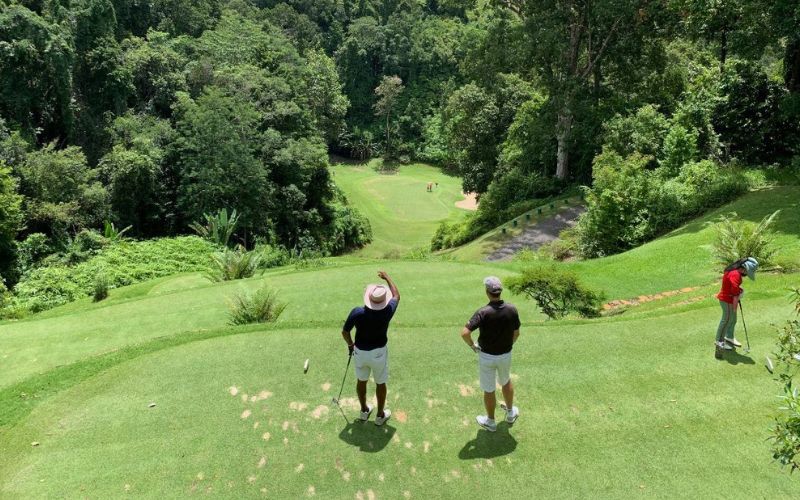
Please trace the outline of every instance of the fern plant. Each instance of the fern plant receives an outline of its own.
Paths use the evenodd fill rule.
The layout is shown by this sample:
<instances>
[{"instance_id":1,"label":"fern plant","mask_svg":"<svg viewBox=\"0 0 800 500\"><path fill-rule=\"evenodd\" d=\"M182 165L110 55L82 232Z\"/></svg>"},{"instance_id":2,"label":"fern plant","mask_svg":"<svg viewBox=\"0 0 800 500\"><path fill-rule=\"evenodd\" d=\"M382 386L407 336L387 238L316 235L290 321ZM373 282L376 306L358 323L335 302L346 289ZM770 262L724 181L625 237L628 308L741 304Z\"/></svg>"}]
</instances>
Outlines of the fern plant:
<instances>
[{"instance_id":1,"label":"fern plant","mask_svg":"<svg viewBox=\"0 0 800 500\"><path fill-rule=\"evenodd\" d=\"M256 323L275 322L284 310L287 304L278 301L276 293L264 285L254 293L249 293L243 292L236 295L231 299L230 318L231 325L240 325Z\"/></svg>"},{"instance_id":2,"label":"fern plant","mask_svg":"<svg viewBox=\"0 0 800 500\"><path fill-rule=\"evenodd\" d=\"M777 250L774 244L775 235L772 229L773 224L781 210L777 210L764 218L757 224L739 219L736 213L722 216L719 222L714 225L715 234L714 247L714 256L722 266L726 266L742 258L753 257L757 259L762 266L770 266Z\"/></svg>"},{"instance_id":3,"label":"fern plant","mask_svg":"<svg viewBox=\"0 0 800 500\"><path fill-rule=\"evenodd\" d=\"M259 267L261 256L260 252L248 252L243 246L239 245L233 250L227 248L211 255L211 268L207 275L210 280L217 282L248 278L253 276Z\"/></svg>"},{"instance_id":4,"label":"fern plant","mask_svg":"<svg viewBox=\"0 0 800 500\"><path fill-rule=\"evenodd\" d=\"M190 228L196 232L201 237L218 245L227 247L239 221L239 215L234 208L229 217L227 209L223 208L215 214L204 213L205 225L198 222L190 223Z\"/></svg>"}]
</instances>

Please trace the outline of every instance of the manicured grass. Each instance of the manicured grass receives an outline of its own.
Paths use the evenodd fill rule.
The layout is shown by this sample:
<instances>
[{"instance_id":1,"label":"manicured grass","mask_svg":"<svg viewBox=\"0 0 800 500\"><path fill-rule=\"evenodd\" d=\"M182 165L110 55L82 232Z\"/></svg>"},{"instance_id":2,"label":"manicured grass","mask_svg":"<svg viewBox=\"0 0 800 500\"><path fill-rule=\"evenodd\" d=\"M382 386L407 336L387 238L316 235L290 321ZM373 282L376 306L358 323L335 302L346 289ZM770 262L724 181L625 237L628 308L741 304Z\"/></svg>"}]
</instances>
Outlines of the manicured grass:
<instances>
[{"instance_id":1,"label":"manicured grass","mask_svg":"<svg viewBox=\"0 0 800 500\"><path fill-rule=\"evenodd\" d=\"M515 352L514 371L522 417L512 429L503 424L495 435L477 429L472 420L481 408L474 355L459 342L456 328L437 326L393 329L390 346L392 371L389 402L395 416L383 430L368 424L348 424L328 403L335 394L347 359L336 329L298 328L259 331L199 341L149 353L113 367L51 398L3 438L0 494L10 497L51 496L183 496L196 492L228 497L266 496L280 498L304 496L312 488L319 497L352 498L359 493L387 497L500 497L507 487L541 497L635 496L792 497L798 481L770 462L766 436L777 388L759 362L775 340L770 321L790 315L785 300L755 300L749 323L753 353L721 362L713 360L708 337L717 317L715 306L675 313L669 319L603 320L581 325L568 322L526 326ZM354 418L352 373L345 392L347 418ZM302 367L305 358L311 359L311 370L304 377Z\"/></svg>"},{"instance_id":2,"label":"manicured grass","mask_svg":"<svg viewBox=\"0 0 800 500\"><path fill-rule=\"evenodd\" d=\"M358 208L369 219L373 232L373 243L357 254L366 257L400 257L415 249L429 248L431 239L440 221L445 220L455 220L468 212L458 208L454 204L462 199L460 178L445 175L439 168L421 164L403 165L395 174L379 174L369 165L342 164L331 167L334 180L347 196L349 201ZM432 192L426 192L428 182L440 183Z\"/></svg>"}]
</instances>

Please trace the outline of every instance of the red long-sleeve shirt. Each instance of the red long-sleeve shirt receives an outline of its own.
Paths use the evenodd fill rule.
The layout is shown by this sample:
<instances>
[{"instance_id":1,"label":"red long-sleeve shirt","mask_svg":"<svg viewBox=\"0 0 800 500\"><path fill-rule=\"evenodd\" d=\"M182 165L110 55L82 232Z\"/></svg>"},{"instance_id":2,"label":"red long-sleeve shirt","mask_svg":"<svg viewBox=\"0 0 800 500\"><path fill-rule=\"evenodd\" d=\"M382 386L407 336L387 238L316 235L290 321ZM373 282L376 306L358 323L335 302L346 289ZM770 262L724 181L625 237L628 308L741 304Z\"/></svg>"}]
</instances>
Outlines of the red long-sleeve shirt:
<instances>
[{"instance_id":1,"label":"red long-sleeve shirt","mask_svg":"<svg viewBox=\"0 0 800 500\"><path fill-rule=\"evenodd\" d=\"M715 296L720 300L729 303L733 303L734 297L738 296L743 292L740 286L742 282L742 277L738 270L733 270L728 272L724 273L722 280L722 284L720 292Z\"/></svg>"}]
</instances>

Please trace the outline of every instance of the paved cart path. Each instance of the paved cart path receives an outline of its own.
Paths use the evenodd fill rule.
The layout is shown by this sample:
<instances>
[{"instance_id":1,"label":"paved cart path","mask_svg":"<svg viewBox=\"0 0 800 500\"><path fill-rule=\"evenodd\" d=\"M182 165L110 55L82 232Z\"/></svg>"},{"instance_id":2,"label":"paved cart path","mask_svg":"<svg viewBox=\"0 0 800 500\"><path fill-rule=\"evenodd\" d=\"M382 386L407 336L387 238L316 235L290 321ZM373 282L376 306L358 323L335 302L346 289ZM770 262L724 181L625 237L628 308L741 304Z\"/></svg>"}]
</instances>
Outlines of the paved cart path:
<instances>
[{"instance_id":1,"label":"paved cart path","mask_svg":"<svg viewBox=\"0 0 800 500\"><path fill-rule=\"evenodd\" d=\"M535 250L545 243L558 239L559 233L566 228L574 226L578 218L586 209L582 206L575 206L563 210L554 216L544 219L536 224L532 224L524 228L522 233L510 240L502 247L495 251L487 257L488 261L510 260L514 254L526 248Z\"/></svg>"}]
</instances>

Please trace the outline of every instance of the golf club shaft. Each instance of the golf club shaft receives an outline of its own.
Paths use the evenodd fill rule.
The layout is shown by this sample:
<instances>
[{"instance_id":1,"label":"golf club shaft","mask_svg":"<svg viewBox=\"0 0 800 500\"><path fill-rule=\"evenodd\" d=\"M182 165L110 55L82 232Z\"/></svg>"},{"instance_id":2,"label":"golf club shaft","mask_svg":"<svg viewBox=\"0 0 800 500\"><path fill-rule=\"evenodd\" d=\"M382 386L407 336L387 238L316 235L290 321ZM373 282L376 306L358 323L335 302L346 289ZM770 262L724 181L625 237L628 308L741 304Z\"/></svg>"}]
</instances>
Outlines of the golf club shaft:
<instances>
[{"instance_id":1,"label":"golf club shaft","mask_svg":"<svg viewBox=\"0 0 800 500\"><path fill-rule=\"evenodd\" d=\"M343 389L349 370L350 363L353 355L351 352L348 356L348 360L342 383L339 394L337 398L337 404L339 404L343 390Z\"/></svg>"},{"instance_id":2,"label":"golf club shaft","mask_svg":"<svg viewBox=\"0 0 800 500\"><path fill-rule=\"evenodd\" d=\"M742 324L745 332L746 338L747 348L747 352L751 351L750 350L750 346L749 337L746 325L746 323L741 300L738 303L742 320Z\"/></svg>"}]
</instances>

